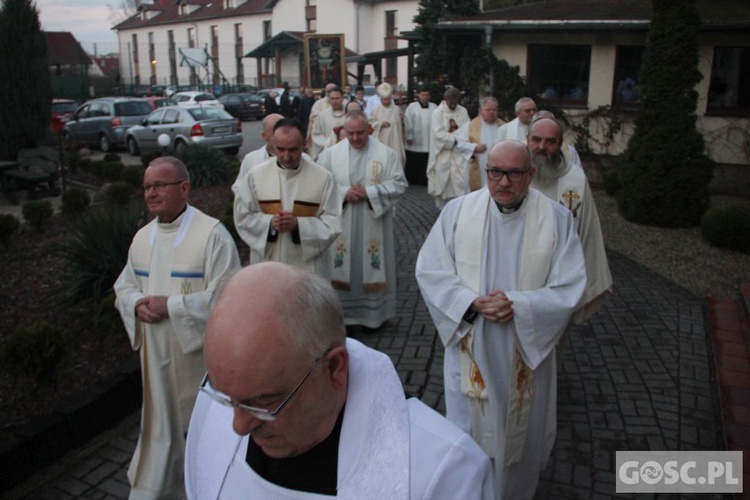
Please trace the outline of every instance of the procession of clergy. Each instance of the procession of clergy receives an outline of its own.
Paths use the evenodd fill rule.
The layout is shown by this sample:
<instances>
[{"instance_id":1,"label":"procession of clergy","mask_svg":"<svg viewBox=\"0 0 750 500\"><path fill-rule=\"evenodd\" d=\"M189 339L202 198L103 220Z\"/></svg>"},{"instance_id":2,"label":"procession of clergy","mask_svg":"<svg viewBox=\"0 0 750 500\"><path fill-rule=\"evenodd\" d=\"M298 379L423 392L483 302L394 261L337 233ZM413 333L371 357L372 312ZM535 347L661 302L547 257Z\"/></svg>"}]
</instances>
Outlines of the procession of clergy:
<instances>
[{"instance_id":1,"label":"procession of clergy","mask_svg":"<svg viewBox=\"0 0 750 500\"><path fill-rule=\"evenodd\" d=\"M262 122L263 147L246 155L234 185L234 224L249 249L249 265L240 270L237 256L219 254L215 221L184 202L187 213L145 227L133 243L130 260L116 286L120 310L135 349L140 351L144 384L141 436L130 468L131 498L369 498L533 498L555 439L557 356L573 323L585 322L611 291L612 283L593 198L576 150L564 141L562 125L527 97L515 103L516 118L507 124L498 118L498 101L491 96L480 99L478 116L471 120L456 88L448 88L437 107L426 88L403 111L393 100L393 87L382 82L371 100L353 98L331 83L312 107L308 124L272 113ZM346 336L346 332L374 331L396 315L395 209L409 184L425 184L441 213L420 251L416 266L417 282L445 348L444 371L446 419L415 399L405 399L399 378L389 358ZM190 180L159 177L169 165L155 161L145 170L144 191L151 210L172 185ZM184 280L168 289L162 316L149 318L147 300L158 270L165 282ZM203 258L204 281L186 287L183 265ZM150 334L175 337L170 347L145 349ZM208 240L203 254L183 247Z\"/></svg>"}]
</instances>

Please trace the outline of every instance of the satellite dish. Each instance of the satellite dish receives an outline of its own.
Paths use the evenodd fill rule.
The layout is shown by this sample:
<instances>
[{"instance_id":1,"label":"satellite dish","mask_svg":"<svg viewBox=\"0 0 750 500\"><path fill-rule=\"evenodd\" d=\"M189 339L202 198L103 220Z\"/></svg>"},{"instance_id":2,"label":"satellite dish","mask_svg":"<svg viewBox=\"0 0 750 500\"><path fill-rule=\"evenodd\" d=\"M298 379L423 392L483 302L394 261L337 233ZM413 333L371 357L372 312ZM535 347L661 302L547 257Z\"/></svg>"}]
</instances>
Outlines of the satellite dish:
<instances>
[{"instance_id":1,"label":"satellite dish","mask_svg":"<svg viewBox=\"0 0 750 500\"><path fill-rule=\"evenodd\" d=\"M160 134L157 139L157 141L160 146L165 148L170 145L171 141L170 135L166 134Z\"/></svg>"}]
</instances>

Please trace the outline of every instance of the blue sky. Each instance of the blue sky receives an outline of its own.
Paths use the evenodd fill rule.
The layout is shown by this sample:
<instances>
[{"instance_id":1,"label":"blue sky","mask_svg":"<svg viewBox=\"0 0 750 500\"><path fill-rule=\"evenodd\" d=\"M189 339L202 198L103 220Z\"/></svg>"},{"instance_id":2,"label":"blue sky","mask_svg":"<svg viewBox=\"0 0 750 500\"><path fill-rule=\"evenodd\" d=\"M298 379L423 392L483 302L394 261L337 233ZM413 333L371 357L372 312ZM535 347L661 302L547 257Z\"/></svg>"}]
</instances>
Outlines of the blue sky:
<instances>
[{"instance_id":1,"label":"blue sky","mask_svg":"<svg viewBox=\"0 0 750 500\"><path fill-rule=\"evenodd\" d=\"M111 27L118 22L113 16L115 5L120 5L120 0L35 0L43 31L67 31L72 33L87 52L93 53L96 43L96 52L100 55L118 51L117 37Z\"/></svg>"}]
</instances>

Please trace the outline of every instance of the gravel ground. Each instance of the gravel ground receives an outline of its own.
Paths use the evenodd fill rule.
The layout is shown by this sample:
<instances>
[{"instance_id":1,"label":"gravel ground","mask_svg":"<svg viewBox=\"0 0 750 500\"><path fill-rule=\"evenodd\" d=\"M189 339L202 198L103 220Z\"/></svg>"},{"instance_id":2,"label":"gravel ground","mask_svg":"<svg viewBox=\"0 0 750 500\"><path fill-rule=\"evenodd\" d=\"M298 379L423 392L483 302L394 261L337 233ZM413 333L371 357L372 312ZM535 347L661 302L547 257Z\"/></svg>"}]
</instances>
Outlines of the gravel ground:
<instances>
[{"instance_id":1,"label":"gravel ground","mask_svg":"<svg viewBox=\"0 0 750 500\"><path fill-rule=\"evenodd\" d=\"M603 188L592 186L597 206L606 247L630 258L653 270L668 279L682 286L700 298L737 298L739 294L739 284L750 283L750 254L745 254L735 251L713 247L701 237L699 227L684 229L661 228L637 225L626 221L618 212L615 198L607 194ZM712 199L713 204L728 202L739 204L750 204L750 200L731 197L717 196Z\"/></svg>"}]
</instances>

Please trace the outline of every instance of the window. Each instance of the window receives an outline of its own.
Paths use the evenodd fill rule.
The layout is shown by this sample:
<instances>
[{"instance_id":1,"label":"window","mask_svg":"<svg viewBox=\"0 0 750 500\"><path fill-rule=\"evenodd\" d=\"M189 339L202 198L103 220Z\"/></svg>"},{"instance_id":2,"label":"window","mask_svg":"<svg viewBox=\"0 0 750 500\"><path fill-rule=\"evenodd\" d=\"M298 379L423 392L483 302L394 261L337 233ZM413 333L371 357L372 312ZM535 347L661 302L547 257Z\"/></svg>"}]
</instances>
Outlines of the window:
<instances>
[{"instance_id":1,"label":"window","mask_svg":"<svg viewBox=\"0 0 750 500\"><path fill-rule=\"evenodd\" d=\"M731 114L733 113L750 114L750 47L715 47L707 107L709 111Z\"/></svg>"},{"instance_id":2,"label":"window","mask_svg":"<svg viewBox=\"0 0 750 500\"><path fill-rule=\"evenodd\" d=\"M316 9L316 0L306 0L305 15L307 26L307 32L316 32L317 23L316 20L317 16Z\"/></svg>"},{"instance_id":3,"label":"window","mask_svg":"<svg viewBox=\"0 0 750 500\"><path fill-rule=\"evenodd\" d=\"M613 98L612 103L619 107L625 107L637 105L640 101L639 83L638 79L645 49L645 46L617 46L616 51L615 73L614 77Z\"/></svg>"},{"instance_id":4,"label":"window","mask_svg":"<svg viewBox=\"0 0 750 500\"><path fill-rule=\"evenodd\" d=\"M272 31L271 22L270 20L268 21L263 21L263 31L264 41L269 39L272 38Z\"/></svg>"},{"instance_id":5,"label":"window","mask_svg":"<svg viewBox=\"0 0 750 500\"><path fill-rule=\"evenodd\" d=\"M395 37L397 29L396 24L396 10L385 11L386 19L386 32L385 37Z\"/></svg>"},{"instance_id":6,"label":"window","mask_svg":"<svg viewBox=\"0 0 750 500\"><path fill-rule=\"evenodd\" d=\"M591 47L587 45L549 45L533 44L528 47L529 53L528 74L529 84L533 92L541 102L546 102L562 104L585 105L587 101L590 64Z\"/></svg>"}]
</instances>

